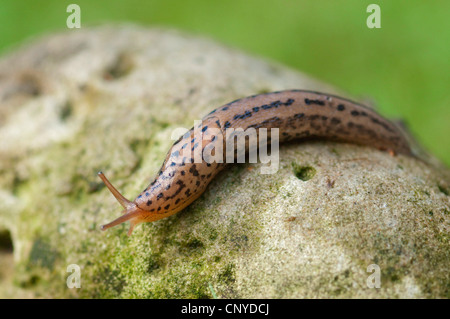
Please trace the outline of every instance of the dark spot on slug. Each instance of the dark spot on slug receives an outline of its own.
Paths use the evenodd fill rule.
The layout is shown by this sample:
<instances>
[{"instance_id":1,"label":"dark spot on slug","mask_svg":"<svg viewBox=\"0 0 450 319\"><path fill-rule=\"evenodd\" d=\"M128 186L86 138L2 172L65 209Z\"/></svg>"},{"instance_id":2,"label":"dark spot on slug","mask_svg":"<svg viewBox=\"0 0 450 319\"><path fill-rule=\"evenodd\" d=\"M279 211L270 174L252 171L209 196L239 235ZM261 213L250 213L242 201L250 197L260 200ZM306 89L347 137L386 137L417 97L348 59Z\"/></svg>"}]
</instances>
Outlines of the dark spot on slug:
<instances>
[{"instance_id":1,"label":"dark spot on slug","mask_svg":"<svg viewBox=\"0 0 450 319\"><path fill-rule=\"evenodd\" d=\"M351 110L351 115L354 116L359 116L360 113L358 111L354 110L352 112Z\"/></svg>"},{"instance_id":2,"label":"dark spot on slug","mask_svg":"<svg viewBox=\"0 0 450 319\"><path fill-rule=\"evenodd\" d=\"M161 186L158 182L158 184L152 187L151 190L152 191L153 191L160 187Z\"/></svg>"},{"instance_id":3,"label":"dark spot on slug","mask_svg":"<svg viewBox=\"0 0 450 319\"><path fill-rule=\"evenodd\" d=\"M342 104L340 104L337 106L337 110L340 111L344 111L345 110L345 106Z\"/></svg>"},{"instance_id":4,"label":"dark spot on slug","mask_svg":"<svg viewBox=\"0 0 450 319\"><path fill-rule=\"evenodd\" d=\"M163 197L163 193L161 193L157 195L157 200L161 199Z\"/></svg>"},{"instance_id":5,"label":"dark spot on slug","mask_svg":"<svg viewBox=\"0 0 450 319\"><path fill-rule=\"evenodd\" d=\"M183 139L188 139L191 135L191 133L194 128L193 126L192 128L183 135Z\"/></svg>"},{"instance_id":6,"label":"dark spot on slug","mask_svg":"<svg viewBox=\"0 0 450 319\"><path fill-rule=\"evenodd\" d=\"M172 196L172 198L177 196L181 191L182 189L186 187L186 186L183 181L179 180L177 180L176 184L180 186Z\"/></svg>"},{"instance_id":7,"label":"dark spot on slug","mask_svg":"<svg viewBox=\"0 0 450 319\"><path fill-rule=\"evenodd\" d=\"M163 208L166 210L168 210L170 206L170 204L167 205Z\"/></svg>"},{"instance_id":8,"label":"dark spot on slug","mask_svg":"<svg viewBox=\"0 0 450 319\"><path fill-rule=\"evenodd\" d=\"M205 132L208 128L208 126L205 126L202 128L202 132Z\"/></svg>"},{"instance_id":9,"label":"dark spot on slug","mask_svg":"<svg viewBox=\"0 0 450 319\"><path fill-rule=\"evenodd\" d=\"M178 157L179 155L179 151L178 150L172 153L173 158L174 157Z\"/></svg>"},{"instance_id":10,"label":"dark spot on slug","mask_svg":"<svg viewBox=\"0 0 450 319\"><path fill-rule=\"evenodd\" d=\"M311 100L307 98L304 99L306 105L316 104L318 105L322 105L322 106L326 104L323 101L319 100Z\"/></svg>"},{"instance_id":11,"label":"dark spot on slug","mask_svg":"<svg viewBox=\"0 0 450 319\"><path fill-rule=\"evenodd\" d=\"M148 206L150 206L152 203L151 199L150 201L149 199L146 204Z\"/></svg>"},{"instance_id":12,"label":"dark spot on slug","mask_svg":"<svg viewBox=\"0 0 450 319\"><path fill-rule=\"evenodd\" d=\"M259 107L253 107L253 111L256 112L260 111L259 110Z\"/></svg>"},{"instance_id":13,"label":"dark spot on slug","mask_svg":"<svg viewBox=\"0 0 450 319\"><path fill-rule=\"evenodd\" d=\"M294 115L294 118L298 119L303 117L304 115L304 113L298 113Z\"/></svg>"},{"instance_id":14,"label":"dark spot on slug","mask_svg":"<svg viewBox=\"0 0 450 319\"><path fill-rule=\"evenodd\" d=\"M196 165L193 165L189 170L189 172L193 174L193 176L198 176L199 174L198 170L196 169Z\"/></svg>"},{"instance_id":15,"label":"dark spot on slug","mask_svg":"<svg viewBox=\"0 0 450 319\"><path fill-rule=\"evenodd\" d=\"M341 120L337 118L333 117L331 120L331 124L336 125L342 122L341 121Z\"/></svg>"},{"instance_id":16,"label":"dark spot on slug","mask_svg":"<svg viewBox=\"0 0 450 319\"><path fill-rule=\"evenodd\" d=\"M252 116L252 112L248 111L246 111L242 117L241 115L241 119L246 119L244 118L251 117Z\"/></svg>"},{"instance_id":17,"label":"dark spot on slug","mask_svg":"<svg viewBox=\"0 0 450 319\"><path fill-rule=\"evenodd\" d=\"M271 106L277 108L278 106L282 104L279 100L277 101L275 101L270 104Z\"/></svg>"},{"instance_id":18,"label":"dark spot on slug","mask_svg":"<svg viewBox=\"0 0 450 319\"><path fill-rule=\"evenodd\" d=\"M178 198L175 202L175 205L177 205L180 201L182 199Z\"/></svg>"},{"instance_id":19,"label":"dark spot on slug","mask_svg":"<svg viewBox=\"0 0 450 319\"><path fill-rule=\"evenodd\" d=\"M199 186L200 185L200 181L197 181L196 184L196 186Z\"/></svg>"},{"instance_id":20,"label":"dark spot on slug","mask_svg":"<svg viewBox=\"0 0 450 319\"><path fill-rule=\"evenodd\" d=\"M185 171L183 170L180 172L183 177L185 175Z\"/></svg>"},{"instance_id":21,"label":"dark spot on slug","mask_svg":"<svg viewBox=\"0 0 450 319\"><path fill-rule=\"evenodd\" d=\"M265 124L275 122L280 120L280 118L278 117L273 117L269 119L263 121L262 124Z\"/></svg>"},{"instance_id":22,"label":"dark spot on slug","mask_svg":"<svg viewBox=\"0 0 450 319\"><path fill-rule=\"evenodd\" d=\"M240 119L244 119L248 117L251 117L252 116L252 112L248 111L247 111L243 114L236 114L233 119L235 120Z\"/></svg>"}]
</instances>

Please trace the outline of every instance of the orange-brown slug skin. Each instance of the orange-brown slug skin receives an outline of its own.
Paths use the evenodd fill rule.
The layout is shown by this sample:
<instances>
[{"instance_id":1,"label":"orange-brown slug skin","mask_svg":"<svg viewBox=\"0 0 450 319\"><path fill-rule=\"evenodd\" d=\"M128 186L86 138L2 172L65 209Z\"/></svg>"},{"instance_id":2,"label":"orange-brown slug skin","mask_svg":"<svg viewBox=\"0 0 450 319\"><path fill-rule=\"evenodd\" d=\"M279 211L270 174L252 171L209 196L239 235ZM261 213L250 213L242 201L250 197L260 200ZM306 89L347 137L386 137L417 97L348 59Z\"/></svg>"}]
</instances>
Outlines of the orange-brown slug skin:
<instances>
[{"instance_id":1,"label":"orange-brown slug skin","mask_svg":"<svg viewBox=\"0 0 450 319\"><path fill-rule=\"evenodd\" d=\"M99 175L124 208L123 215L114 221L101 227L106 229L129 220L131 225L128 234L130 235L135 225L144 222L152 222L169 216L178 212L189 205L200 196L216 174L225 167L225 163L211 162L203 160L197 161L194 154L197 150L201 154L206 149L226 148L226 130L230 128L255 129L258 136L260 128L279 128L279 142L311 138L318 138L369 146L399 154L412 155L409 145L402 133L394 124L379 115L372 109L346 99L327 94L302 90L289 90L256 95L237 100L217 108L204 117L199 125L182 136L171 148L155 180L132 202L127 200L111 185L103 174ZM201 135L196 134L201 130Z\"/></svg>"}]
</instances>

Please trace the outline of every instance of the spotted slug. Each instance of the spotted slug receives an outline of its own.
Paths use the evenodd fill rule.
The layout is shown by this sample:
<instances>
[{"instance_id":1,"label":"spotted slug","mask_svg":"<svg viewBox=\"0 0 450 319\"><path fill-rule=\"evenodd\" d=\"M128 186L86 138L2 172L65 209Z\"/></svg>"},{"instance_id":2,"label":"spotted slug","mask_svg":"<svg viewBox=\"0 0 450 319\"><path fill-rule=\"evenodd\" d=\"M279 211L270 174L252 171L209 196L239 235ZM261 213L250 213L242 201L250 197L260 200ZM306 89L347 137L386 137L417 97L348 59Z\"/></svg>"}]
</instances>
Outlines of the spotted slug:
<instances>
[{"instance_id":1,"label":"spotted slug","mask_svg":"<svg viewBox=\"0 0 450 319\"><path fill-rule=\"evenodd\" d=\"M123 207L122 216L100 228L103 230L130 221L129 236L137 224L145 222L152 222L177 213L195 201L205 190L207 186L226 165L218 161L211 163L202 158L197 162L192 154L196 149L203 151L210 149L213 155L215 149L226 148L227 138L226 132L228 128L255 129L257 134L264 129L279 128L279 143L299 139L316 138L370 146L396 154L412 155L408 142L398 127L369 108L346 99L332 95L304 90L287 90L251 96L233 101L214 110L204 117L198 127L202 133L201 137L195 136L195 126L174 143L154 181L133 201L129 201L116 190L101 171L98 175Z\"/></svg>"}]
</instances>

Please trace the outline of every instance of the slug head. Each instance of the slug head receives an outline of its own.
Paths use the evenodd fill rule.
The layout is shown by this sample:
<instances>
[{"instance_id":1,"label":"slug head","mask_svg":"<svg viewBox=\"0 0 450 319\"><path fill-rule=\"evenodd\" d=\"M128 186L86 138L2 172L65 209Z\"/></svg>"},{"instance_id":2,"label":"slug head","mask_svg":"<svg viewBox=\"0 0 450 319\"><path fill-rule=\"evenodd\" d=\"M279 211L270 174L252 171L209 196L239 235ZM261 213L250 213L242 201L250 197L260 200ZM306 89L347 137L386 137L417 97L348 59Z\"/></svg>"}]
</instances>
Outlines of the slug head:
<instances>
[{"instance_id":1,"label":"slug head","mask_svg":"<svg viewBox=\"0 0 450 319\"><path fill-rule=\"evenodd\" d=\"M102 172L99 172L98 175L110 191L122 206L125 209L122 211L123 215L111 222L107 224L101 226L101 229L104 230L128 221L130 222L130 227L127 233L128 236L130 236L135 226L140 223L144 221L143 218L147 212L138 207L135 202L132 202L127 199L113 186Z\"/></svg>"}]
</instances>

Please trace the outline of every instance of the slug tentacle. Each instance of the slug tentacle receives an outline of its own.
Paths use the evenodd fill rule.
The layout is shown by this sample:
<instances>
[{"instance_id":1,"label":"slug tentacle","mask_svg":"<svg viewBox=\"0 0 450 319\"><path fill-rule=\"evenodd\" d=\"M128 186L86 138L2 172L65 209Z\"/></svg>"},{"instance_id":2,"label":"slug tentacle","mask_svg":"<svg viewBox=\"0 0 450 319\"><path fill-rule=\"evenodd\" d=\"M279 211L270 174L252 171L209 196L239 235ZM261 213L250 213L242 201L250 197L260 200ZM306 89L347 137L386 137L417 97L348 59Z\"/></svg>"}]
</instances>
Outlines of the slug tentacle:
<instances>
[{"instance_id":1,"label":"slug tentacle","mask_svg":"<svg viewBox=\"0 0 450 319\"><path fill-rule=\"evenodd\" d=\"M364 145L388 151L391 155L400 154L414 157L407 139L398 127L369 108L344 98L328 94L303 90L287 90L256 95L233 101L214 110L204 117L199 125L195 124L193 128L176 141L168 153L159 173L153 182L132 202L121 195L100 171L98 175L123 207L123 215L112 222L101 227L104 230L127 221L131 224L128 235L132 232L135 225L144 222L152 222L172 215L182 210L198 198L218 173L229 163L227 153L226 162L223 151L227 149L229 142L234 144L234 134L227 135L227 129L256 131L257 139L267 131L267 144L271 141L270 133L266 129L279 129L279 142L305 139L318 138L334 141ZM265 146L258 142L257 146L261 151ZM238 159L235 151L233 159Z\"/></svg>"},{"instance_id":2,"label":"slug tentacle","mask_svg":"<svg viewBox=\"0 0 450 319\"><path fill-rule=\"evenodd\" d=\"M102 171L98 172L98 176L99 176L110 191L122 206L123 207L126 209L127 209L132 206L133 206L133 202L130 201L123 196L109 181L103 173Z\"/></svg>"},{"instance_id":3,"label":"slug tentacle","mask_svg":"<svg viewBox=\"0 0 450 319\"><path fill-rule=\"evenodd\" d=\"M143 214L143 212L138 208L134 211L126 212L126 213L113 221L100 227L103 231L107 229L128 221L130 221L130 227L127 233L128 237L129 236L131 235L134 228L138 223L139 225L139 216Z\"/></svg>"},{"instance_id":4,"label":"slug tentacle","mask_svg":"<svg viewBox=\"0 0 450 319\"><path fill-rule=\"evenodd\" d=\"M107 187L115 197L118 201L125 209L122 211L123 215L111 222L100 227L103 231L107 229L125 222L130 220L130 227L127 233L128 236L130 236L133 230L135 225L139 224L142 215L145 214L145 211L141 210L135 203L128 200L113 186L102 172L99 172L98 175L102 180Z\"/></svg>"}]
</instances>

